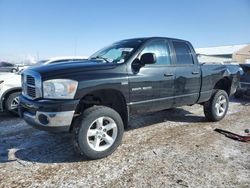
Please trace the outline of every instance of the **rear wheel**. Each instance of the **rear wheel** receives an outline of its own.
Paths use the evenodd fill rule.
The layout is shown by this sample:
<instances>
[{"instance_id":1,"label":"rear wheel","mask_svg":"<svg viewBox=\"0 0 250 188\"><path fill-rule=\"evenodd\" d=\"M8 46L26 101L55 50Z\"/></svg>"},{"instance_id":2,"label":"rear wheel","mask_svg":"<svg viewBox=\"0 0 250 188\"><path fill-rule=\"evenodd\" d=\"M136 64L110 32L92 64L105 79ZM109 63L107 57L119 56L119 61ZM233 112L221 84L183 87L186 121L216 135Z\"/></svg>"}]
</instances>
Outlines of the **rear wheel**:
<instances>
[{"instance_id":1,"label":"rear wheel","mask_svg":"<svg viewBox=\"0 0 250 188\"><path fill-rule=\"evenodd\" d=\"M212 96L209 101L207 101L204 105L204 111L206 118L210 121L218 121L224 118L227 112L229 104L228 94L223 90L216 90Z\"/></svg>"},{"instance_id":2,"label":"rear wheel","mask_svg":"<svg viewBox=\"0 0 250 188\"><path fill-rule=\"evenodd\" d=\"M22 93L20 92L13 92L15 93L11 93L6 100L5 105L7 111L16 116L18 116L18 109L19 99L19 95Z\"/></svg>"},{"instance_id":3,"label":"rear wheel","mask_svg":"<svg viewBox=\"0 0 250 188\"><path fill-rule=\"evenodd\" d=\"M99 159L107 156L113 153L117 148L120 144L123 136L124 129L122 120L119 114L114 110L108 107L100 106L94 106L84 111L83 115L78 120L74 121L73 128L73 134L74 147L77 153L79 153L84 157L90 159Z\"/></svg>"}]
</instances>

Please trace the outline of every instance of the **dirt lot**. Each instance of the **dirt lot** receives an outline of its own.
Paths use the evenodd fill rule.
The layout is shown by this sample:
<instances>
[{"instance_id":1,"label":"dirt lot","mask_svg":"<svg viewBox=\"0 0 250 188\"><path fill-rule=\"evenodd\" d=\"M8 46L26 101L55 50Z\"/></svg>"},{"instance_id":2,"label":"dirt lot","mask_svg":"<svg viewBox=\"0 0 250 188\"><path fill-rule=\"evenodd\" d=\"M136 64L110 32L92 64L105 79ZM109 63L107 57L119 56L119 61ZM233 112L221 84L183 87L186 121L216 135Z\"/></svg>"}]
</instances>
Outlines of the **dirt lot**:
<instances>
[{"instance_id":1,"label":"dirt lot","mask_svg":"<svg viewBox=\"0 0 250 188\"><path fill-rule=\"evenodd\" d=\"M26 186L71 187L75 186L88 187L249 187L250 183L250 143L244 143L232 140L218 133L214 132L215 128L225 129L237 133L244 134L243 130L250 127L250 101L246 99L237 101L233 100L230 104L230 108L228 114L225 119L217 123L210 123L205 120L201 106L197 105L190 107L179 108L141 116L132 119L129 130L125 132L123 143L114 154L107 158L95 161L83 161L78 157L75 156L71 146L70 135L64 134L54 134L36 130L28 126L21 120L4 114L0 114L0 187L22 187Z\"/></svg>"}]
</instances>

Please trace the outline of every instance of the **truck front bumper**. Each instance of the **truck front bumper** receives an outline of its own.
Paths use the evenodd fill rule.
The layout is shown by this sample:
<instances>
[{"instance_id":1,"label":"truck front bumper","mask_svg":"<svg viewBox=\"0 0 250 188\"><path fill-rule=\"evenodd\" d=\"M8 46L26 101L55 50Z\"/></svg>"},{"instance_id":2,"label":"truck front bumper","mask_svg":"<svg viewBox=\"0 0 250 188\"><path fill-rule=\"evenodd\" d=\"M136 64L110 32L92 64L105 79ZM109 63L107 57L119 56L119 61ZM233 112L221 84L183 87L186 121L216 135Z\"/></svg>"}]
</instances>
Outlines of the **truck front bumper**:
<instances>
[{"instance_id":1,"label":"truck front bumper","mask_svg":"<svg viewBox=\"0 0 250 188\"><path fill-rule=\"evenodd\" d=\"M74 116L75 110L80 100L30 100L21 95L20 97L19 112L20 116L30 125L38 129L47 131L56 132L68 132Z\"/></svg>"}]
</instances>

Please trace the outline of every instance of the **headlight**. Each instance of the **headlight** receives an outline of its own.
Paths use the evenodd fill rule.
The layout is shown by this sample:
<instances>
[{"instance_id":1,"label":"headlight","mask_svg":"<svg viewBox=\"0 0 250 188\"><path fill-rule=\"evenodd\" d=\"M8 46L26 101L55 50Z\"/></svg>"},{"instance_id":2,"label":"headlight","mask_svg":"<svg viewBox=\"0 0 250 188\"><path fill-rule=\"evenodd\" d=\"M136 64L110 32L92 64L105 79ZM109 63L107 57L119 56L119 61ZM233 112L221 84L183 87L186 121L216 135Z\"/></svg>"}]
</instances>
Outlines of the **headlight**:
<instances>
[{"instance_id":1,"label":"headlight","mask_svg":"<svg viewBox=\"0 0 250 188\"><path fill-rule=\"evenodd\" d=\"M43 96L44 98L59 99L73 99L75 95L77 89L78 83L77 81L66 79L55 79L51 80L48 80L43 82Z\"/></svg>"},{"instance_id":2,"label":"headlight","mask_svg":"<svg viewBox=\"0 0 250 188\"><path fill-rule=\"evenodd\" d=\"M2 80L0 80L0 84L1 84L5 81Z\"/></svg>"}]
</instances>

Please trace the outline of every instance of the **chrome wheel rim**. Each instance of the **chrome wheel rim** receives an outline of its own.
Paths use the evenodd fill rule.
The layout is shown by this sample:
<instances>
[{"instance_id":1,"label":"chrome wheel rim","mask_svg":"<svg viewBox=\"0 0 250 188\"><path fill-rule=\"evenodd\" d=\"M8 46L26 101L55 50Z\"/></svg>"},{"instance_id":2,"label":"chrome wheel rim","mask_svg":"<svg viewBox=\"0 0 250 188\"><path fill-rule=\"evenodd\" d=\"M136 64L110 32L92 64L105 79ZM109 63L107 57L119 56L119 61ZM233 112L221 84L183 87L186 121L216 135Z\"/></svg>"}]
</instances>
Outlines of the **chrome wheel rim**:
<instances>
[{"instance_id":1,"label":"chrome wheel rim","mask_svg":"<svg viewBox=\"0 0 250 188\"><path fill-rule=\"evenodd\" d=\"M219 96L216 102L215 107L216 111L216 115L220 117L224 115L226 111L227 105L227 101L225 96L221 95L222 96Z\"/></svg>"},{"instance_id":2,"label":"chrome wheel rim","mask_svg":"<svg viewBox=\"0 0 250 188\"><path fill-rule=\"evenodd\" d=\"M117 130L117 125L113 119L109 117L99 117L99 118L92 122L87 132L87 141L90 148L96 151L102 151L106 150L111 147L114 143L117 137L118 129Z\"/></svg>"},{"instance_id":3,"label":"chrome wheel rim","mask_svg":"<svg viewBox=\"0 0 250 188\"><path fill-rule=\"evenodd\" d=\"M10 110L16 110L18 106L19 102L19 97L15 97L11 102L10 106Z\"/></svg>"}]
</instances>

